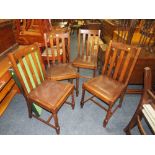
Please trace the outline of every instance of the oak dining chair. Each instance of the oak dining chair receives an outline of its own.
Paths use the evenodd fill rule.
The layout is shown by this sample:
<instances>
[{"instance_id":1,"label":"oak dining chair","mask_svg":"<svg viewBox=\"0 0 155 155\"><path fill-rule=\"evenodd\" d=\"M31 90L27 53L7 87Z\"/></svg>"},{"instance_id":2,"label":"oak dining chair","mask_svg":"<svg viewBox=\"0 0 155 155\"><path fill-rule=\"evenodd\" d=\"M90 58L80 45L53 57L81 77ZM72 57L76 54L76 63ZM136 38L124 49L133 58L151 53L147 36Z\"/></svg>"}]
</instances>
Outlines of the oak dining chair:
<instances>
[{"instance_id":1,"label":"oak dining chair","mask_svg":"<svg viewBox=\"0 0 155 155\"><path fill-rule=\"evenodd\" d=\"M57 80L69 80L73 83L74 78L76 81L76 93L77 97L79 93L78 87L79 89L79 75L76 70L76 69L72 64L67 61L67 53L69 57L70 55L70 33L68 32L64 33L51 33L48 38L47 34L44 35L45 41L46 50L42 53L42 57L47 61L47 70L46 68L47 77L48 79ZM51 45L49 46L48 47L48 42Z\"/></svg>"},{"instance_id":2,"label":"oak dining chair","mask_svg":"<svg viewBox=\"0 0 155 155\"><path fill-rule=\"evenodd\" d=\"M78 35L78 52L77 56L73 61L73 67L74 65L77 69L79 73L80 69L81 68L93 70L93 76L94 78L96 74L97 64L97 59L99 44L100 30L96 30L80 29ZM80 76L82 77L81 74Z\"/></svg>"},{"instance_id":3,"label":"oak dining chair","mask_svg":"<svg viewBox=\"0 0 155 155\"><path fill-rule=\"evenodd\" d=\"M46 74L43 62L41 58L41 53L37 43L35 43L35 44L27 46L24 48L15 52L16 53L9 53L8 55L17 76L21 84L23 90L23 94L26 100L28 108L29 116L31 118L33 117L37 119L55 129L57 134L61 133L60 132L60 127L58 121L58 116L57 114L59 110L64 104L65 103L67 103L71 105L71 106L73 110L75 105L74 98L74 85L70 83L64 83L52 80L50 80L46 78ZM50 114L49 118L46 120L35 114L32 110L33 106L35 106L37 110L39 110L43 109L49 112ZM66 101L67 99L71 94L72 103ZM54 125L50 123L50 122L53 117L54 119Z\"/></svg>"},{"instance_id":4,"label":"oak dining chair","mask_svg":"<svg viewBox=\"0 0 155 155\"><path fill-rule=\"evenodd\" d=\"M98 76L87 81L83 83L82 88L83 88L82 92L81 103L81 108L83 108L85 102L89 101L90 100L91 101L107 112L106 116L103 123L103 125L105 128L109 120L113 114L118 108L119 107L121 107L124 96L125 93L127 88L130 77L135 65L141 50L140 48L133 47L122 43L110 41L109 45L106 50L105 57L104 65L102 71L102 75ZM89 98L85 100L84 101L85 91L89 91L88 92L93 95ZM106 104L107 104L107 107L106 107L99 103L94 99L94 97L98 98ZM115 103L120 97L119 105L118 105L114 108Z\"/></svg>"}]
</instances>

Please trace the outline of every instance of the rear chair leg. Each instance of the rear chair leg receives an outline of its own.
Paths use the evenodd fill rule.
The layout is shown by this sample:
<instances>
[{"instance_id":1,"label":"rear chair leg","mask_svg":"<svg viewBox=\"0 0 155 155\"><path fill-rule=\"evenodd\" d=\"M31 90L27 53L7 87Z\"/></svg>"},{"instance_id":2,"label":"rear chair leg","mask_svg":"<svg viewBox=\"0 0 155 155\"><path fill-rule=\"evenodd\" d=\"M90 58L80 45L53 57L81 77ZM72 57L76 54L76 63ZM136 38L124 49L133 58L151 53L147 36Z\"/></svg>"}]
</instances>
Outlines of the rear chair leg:
<instances>
[{"instance_id":1,"label":"rear chair leg","mask_svg":"<svg viewBox=\"0 0 155 155\"><path fill-rule=\"evenodd\" d=\"M60 127L58 121L57 113L54 113L53 116L55 124L56 129L56 133L59 134L60 134Z\"/></svg>"},{"instance_id":2,"label":"rear chair leg","mask_svg":"<svg viewBox=\"0 0 155 155\"><path fill-rule=\"evenodd\" d=\"M77 69L78 74L80 71L79 66Z\"/></svg>"},{"instance_id":3,"label":"rear chair leg","mask_svg":"<svg viewBox=\"0 0 155 155\"><path fill-rule=\"evenodd\" d=\"M71 104L73 110L75 106L74 94L74 90L73 90L72 94L71 98L72 96L72 106Z\"/></svg>"},{"instance_id":4,"label":"rear chair leg","mask_svg":"<svg viewBox=\"0 0 155 155\"><path fill-rule=\"evenodd\" d=\"M84 99L85 93L85 89L83 87L82 91L82 95L80 105L82 109L84 105Z\"/></svg>"},{"instance_id":5,"label":"rear chair leg","mask_svg":"<svg viewBox=\"0 0 155 155\"><path fill-rule=\"evenodd\" d=\"M93 77L97 76L96 75L96 70L97 69L93 70Z\"/></svg>"},{"instance_id":6,"label":"rear chair leg","mask_svg":"<svg viewBox=\"0 0 155 155\"><path fill-rule=\"evenodd\" d=\"M124 98L125 92L123 92L120 98L119 102L119 106L117 107L121 108L122 104Z\"/></svg>"},{"instance_id":7,"label":"rear chair leg","mask_svg":"<svg viewBox=\"0 0 155 155\"><path fill-rule=\"evenodd\" d=\"M76 95L78 98L79 92L79 78L80 77L76 78Z\"/></svg>"},{"instance_id":8,"label":"rear chair leg","mask_svg":"<svg viewBox=\"0 0 155 155\"><path fill-rule=\"evenodd\" d=\"M28 102L28 99L25 100L27 101L26 104L27 102L28 112L29 118L32 118L32 104L29 100Z\"/></svg>"}]
</instances>

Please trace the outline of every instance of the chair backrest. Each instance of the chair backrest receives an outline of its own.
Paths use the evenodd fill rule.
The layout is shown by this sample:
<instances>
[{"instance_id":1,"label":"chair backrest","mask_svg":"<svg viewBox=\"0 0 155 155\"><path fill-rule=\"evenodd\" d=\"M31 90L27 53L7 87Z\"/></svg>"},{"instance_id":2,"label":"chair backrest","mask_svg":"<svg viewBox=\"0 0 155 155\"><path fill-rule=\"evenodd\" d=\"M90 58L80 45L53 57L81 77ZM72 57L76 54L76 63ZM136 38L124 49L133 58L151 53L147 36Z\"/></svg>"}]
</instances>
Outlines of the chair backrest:
<instances>
[{"instance_id":1,"label":"chair backrest","mask_svg":"<svg viewBox=\"0 0 155 155\"><path fill-rule=\"evenodd\" d=\"M20 49L14 53L9 53L8 56L11 62L17 76L21 84L25 94L26 94L26 96L35 88L42 83L43 80L44 82L45 74L45 70L42 59L41 60L41 55L40 50L37 43L34 44Z\"/></svg>"},{"instance_id":2,"label":"chair backrest","mask_svg":"<svg viewBox=\"0 0 155 155\"><path fill-rule=\"evenodd\" d=\"M140 29L140 38L138 44L138 46L142 47L151 46L155 44L155 20L143 20L142 23L142 25Z\"/></svg>"},{"instance_id":3,"label":"chair backrest","mask_svg":"<svg viewBox=\"0 0 155 155\"><path fill-rule=\"evenodd\" d=\"M122 82L126 85L127 85L130 77L135 65L141 50L140 48L137 48L133 46L117 42L114 42L110 41L109 45L106 50L105 56L105 60L104 65L102 70L102 74L112 78L112 79L116 80L120 82Z\"/></svg>"},{"instance_id":4,"label":"chair backrest","mask_svg":"<svg viewBox=\"0 0 155 155\"><path fill-rule=\"evenodd\" d=\"M137 25L138 20L134 20L133 18L133 20L129 19L122 19L124 20L120 20L118 23L117 28L117 34L118 32L117 38L117 42L123 42L121 43L131 44L131 41Z\"/></svg>"},{"instance_id":5,"label":"chair backrest","mask_svg":"<svg viewBox=\"0 0 155 155\"><path fill-rule=\"evenodd\" d=\"M64 33L58 33L60 34L54 33L50 33L49 35L45 34L44 35L46 49L46 53L48 65L49 66L51 65L50 60L52 61L52 64L62 63L66 63L67 61L66 57L70 55L70 33L68 32ZM48 47L48 46L48 42L50 45L50 51Z\"/></svg>"},{"instance_id":6,"label":"chair backrest","mask_svg":"<svg viewBox=\"0 0 155 155\"><path fill-rule=\"evenodd\" d=\"M99 43L99 39L95 39L98 37L100 37L100 32L102 31L98 30L91 30L85 29L81 29L79 30L78 39L78 56L80 56L87 55L85 56L97 55L98 51ZM94 48L95 47L97 48Z\"/></svg>"}]
</instances>

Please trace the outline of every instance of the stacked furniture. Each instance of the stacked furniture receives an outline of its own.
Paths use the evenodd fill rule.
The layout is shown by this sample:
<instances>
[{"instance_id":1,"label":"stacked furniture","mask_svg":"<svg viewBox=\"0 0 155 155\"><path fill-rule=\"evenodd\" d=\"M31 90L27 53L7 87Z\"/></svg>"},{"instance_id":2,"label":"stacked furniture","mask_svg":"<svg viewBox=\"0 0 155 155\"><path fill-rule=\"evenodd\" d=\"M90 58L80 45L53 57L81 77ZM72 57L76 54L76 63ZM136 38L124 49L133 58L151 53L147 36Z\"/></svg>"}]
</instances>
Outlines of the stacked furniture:
<instances>
[{"instance_id":1,"label":"stacked furniture","mask_svg":"<svg viewBox=\"0 0 155 155\"><path fill-rule=\"evenodd\" d=\"M20 91L19 90L13 79L11 73L10 75L9 69L11 66L11 64L6 56L6 54L17 47L17 44L15 40L14 34L12 29L13 25L13 24L12 20L0 20L0 115L1 117L7 108L10 102L16 93Z\"/></svg>"}]
</instances>

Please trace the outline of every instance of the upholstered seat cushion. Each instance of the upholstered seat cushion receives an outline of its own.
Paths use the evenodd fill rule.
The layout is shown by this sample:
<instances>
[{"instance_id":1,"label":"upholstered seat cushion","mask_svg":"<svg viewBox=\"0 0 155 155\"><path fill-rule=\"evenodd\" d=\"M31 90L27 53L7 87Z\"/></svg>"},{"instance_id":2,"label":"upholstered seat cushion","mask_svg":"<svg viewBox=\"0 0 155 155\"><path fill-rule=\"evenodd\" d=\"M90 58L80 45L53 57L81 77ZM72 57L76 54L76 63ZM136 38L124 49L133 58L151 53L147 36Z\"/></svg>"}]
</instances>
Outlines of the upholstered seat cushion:
<instances>
[{"instance_id":1,"label":"upholstered seat cushion","mask_svg":"<svg viewBox=\"0 0 155 155\"><path fill-rule=\"evenodd\" d=\"M35 102L35 103L38 102L40 106L44 108L49 110L50 111L59 109L64 102L70 94L74 87L74 85L69 83L64 83L56 81L50 80L46 80L36 88L29 93L28 98Z\"/></svg>"},{"instance_id":2,"label":"upholstered seat cushion","mask_svg":"<svg viewBox=\"0 0 155 155\"><path fill-rule=\"evenodd\" d=\"M125 87L125 85L106 76L102 75L97 77L96 77L87 81L88 82L84 82L83 86L87 91L91 91L92 95L93 93L96 97L100 97L98 98L105 100L103 101L107 101L107 104L115 103L113 102L116 101L116 100L120 95L121 94Z\"/></svg>"},{"instance_id":3,"label":"upholstered seat cushion","mask_svg":"<svg viewBox=\"0 0 155 155\"><path fill-rule=\"evenodd\" d=\"M88 68L92 69L97 68L97 58L94 56L89 56L83 55L85 56L80 56L76 58L73 62L73 64L75 67Z\"/></svg>"},{"instance_id":4,"label":"upholstered seat cushion","mask_svg":"<svg viewBox=\"0 0 155 155\"><path fill-rule=\"evenodd\" d=\"M47 69L47 78L50 79L57 80L61 80L71 78L75 78L79 75L78 74L76 70L77 69L73 67L72 64L64 63L60 63L62 64L56 64Z\"/></svg>"}]
</instances>

